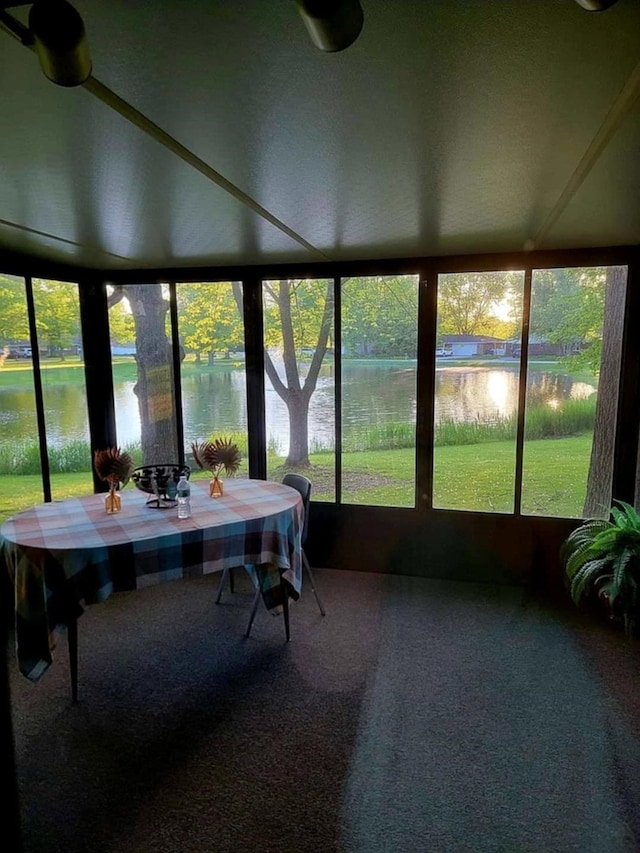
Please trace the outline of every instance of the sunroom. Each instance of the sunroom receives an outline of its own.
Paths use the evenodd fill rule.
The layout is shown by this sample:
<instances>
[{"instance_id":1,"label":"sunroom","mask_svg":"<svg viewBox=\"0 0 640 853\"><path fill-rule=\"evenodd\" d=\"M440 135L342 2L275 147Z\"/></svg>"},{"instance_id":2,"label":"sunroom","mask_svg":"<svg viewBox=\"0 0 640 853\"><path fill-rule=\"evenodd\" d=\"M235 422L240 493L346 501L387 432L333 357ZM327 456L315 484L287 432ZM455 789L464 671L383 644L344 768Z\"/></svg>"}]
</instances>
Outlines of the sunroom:
<instances>
[{"instance_id":1,"label":"sunroom","mask_svg":"<svg viewBox=\"0 0 640 853\"><path fill-rule=\"evenodd\" d=\"M235 444L243 457L232 478L279 483L292 472L312 481L306 550L327 615L321 615L307 585L291 609L291 643L285 645L281 622L260 610L250 639L243 637L253 589L241 571L217 608L211 576L113 595L78 620L80 701L71 702L65 639L59 636L52 667L33 685L16 670L13 587L5 578L8 650L7 745L17 756L8 773L25 850L363 850L632 849L640 814L621 812L639 762L636 646L618 625L573 610L560 557L561 544L585 518L607 519L616 500L640 507L639 168L640 2L461 0L337 3L250 0L38 3L0 2L3 131L0 135L0 524L36 505L70 501L108 491L95 464L95 451L120 447L137 466L188 465L193 487L209 475L198 467L197 447L219 437ZM591 793L605 783L624 743L623 792L598 799L599 813L579 821ZM561 830L547 816L560 809L572 772L587 779ZM566 749L566 715L594 700L578 747ZM51 57L50 17L78 37L59 65ZM611 752L598 753L601 715L615 704ZM317 46L336 21L354 29L345 44ZM146 500L132 481L119 492L123 503ZM560 774L557 791L542 781L546 772ZM407 809L390 806L397 785ZM71 66L78 79L55 78Z\"/></svg>"}]
</instances>

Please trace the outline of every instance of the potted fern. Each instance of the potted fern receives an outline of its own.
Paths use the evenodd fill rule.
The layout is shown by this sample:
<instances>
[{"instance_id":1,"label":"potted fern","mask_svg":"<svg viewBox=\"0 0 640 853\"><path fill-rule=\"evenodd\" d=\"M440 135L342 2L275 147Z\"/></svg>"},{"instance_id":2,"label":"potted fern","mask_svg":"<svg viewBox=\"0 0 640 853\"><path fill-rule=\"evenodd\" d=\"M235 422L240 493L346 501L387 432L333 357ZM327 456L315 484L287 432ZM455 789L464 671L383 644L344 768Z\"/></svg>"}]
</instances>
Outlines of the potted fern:
<instances>
[{"instance_id":1,"label":"potted fern","mask_svg":"<svg viewBox=\"0 0 640 853\"><path fill-rule=\"evenodd\" d=\"M607 605L611 619L622 622L626 635L637 635L640 631L640 515L632 506L622 501L616 501L617 506L611 507L609 520L595 519L588 520L569 535L562 547L561 556L573 601L579 606L598 599Z\"/></svg>"}]
</instances>

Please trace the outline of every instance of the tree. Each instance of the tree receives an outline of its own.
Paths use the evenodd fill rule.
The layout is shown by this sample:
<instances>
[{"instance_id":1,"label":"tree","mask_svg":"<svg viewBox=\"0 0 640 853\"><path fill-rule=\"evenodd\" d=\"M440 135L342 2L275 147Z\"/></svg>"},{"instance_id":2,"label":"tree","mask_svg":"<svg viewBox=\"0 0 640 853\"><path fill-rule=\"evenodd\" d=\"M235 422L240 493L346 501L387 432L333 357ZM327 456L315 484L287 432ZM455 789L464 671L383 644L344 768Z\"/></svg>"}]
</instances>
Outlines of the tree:
<instances>
[{"instance_id":1,"label":"tree","mask_svg":"<svg viewBox=\"0 0 640 853\"><path fill-rule=\"evenodd\" d=\"M4 275L0 275L0 341L29 339L29 326L26 305L25 284L22 278Z\"/></svg>"},{"instance_id":2,"label":"tree","mask_svg":"<svg viewBox=\"0 0 640 853\"><path fill-rule=\"evenodd\" d=\"M39 347L45 344L51 357L58 352L64 361L64 351L78 342L80 331L78 285L74 283L34 279L33 284L34 303L36 311L36 323Z\"/></svg>"},{"instance_id":3,"label":"tree","mask_svg":"<svg viewBox=\"0 0 640 853\"><path fill-rule=\"evenodd\" d=\"M202 353L212 353L216 351L227 351L240 350L244 348L244 337L240 283L235 283L230 287L228 282L213 283L180 284L177 289L178 306L180 321L181 339L185 349L195 353L196 364L200 363ZM238 305L238 292L240 292L240 301Z\"/></svg>"},{"instance_id":4,"label":"tree","mask_svg":"<svg viewBox=\"0 0 640 853\"><path fill-rule=\"evenodd\" d=\"M393 277L372 276L368 277L343 279L342 284L342 346L350 355L404 356L415 358L417 346L418 287L416 276L405 276Z\"/></svg>"},{"instance_id":5,"label":"tree","mask_svg":"<svg viewBox=\"0 0 640 853\"><path fill-rule=\"evenodd\" d=\"M176 461L179 457L177 442L174 401L175 397L172 363L172 346L166 330L169 304L165 298L162 285L122 285L114 287L108 298L109 307L116 305L124 298L128 300L135 326L137 381L133 391L137 395L141 426L141 440L144 462L150 464Z\"/></svg>"},{"instance_id":6,"label":"tree","mask_svg":"<svg viewBox=\"0 0 640 853\"><path fill-rule=\"evenodd\" d=\"M128 301L123 299L112 305L109 311L109 328L111 343L124 346L135 344L135 323L133 315L129 309L127 311Z\"/></svg>"},{"instance_id":7,"label":"tree","mask_svg":"<svg viewBox=\"0 0 640 853\"><path fill-rule=\"evenodd\" d=\"M521 274L512 272L485 272L481 273L462 273L444 274L439 277L438 292L438 335L448 334L465 335L490 335L498 337L495 332L504 329L504 321L500 321L497 310L505 301L521 293Z\"/></svg>"},{"instance_id":8,"label":"tree","mask_svg":"<svg viewBox=\"0 0 640 853\"><path fill-rule=\"evenodd\" d=\"M606 270L606 283L604 309L602 313L602 332L599 338L599 377L593 438L585 504L583 510L583 517L608 517L611 497L613 471L612 456L617 418L618 388L621 361L622 339L621 331L623 327L626 289L626 268L611 267Z\"/></svg>"},{"instance_id":9,"label":"tree","mask_svg":"<svg viewBox=\"0 0 640 853\"><path fill-rule=\"evenodd\" d=\"M606 268L536 270L533 277L530 332L561 346L566 357L575 356L572 366L587 367L595 373L599 371L607 272Z\"/></svg>"},{"instance_id":10,"label":"tree","mask_svg":"<svg viewBox=\"0 0 640 853\"><path fill-rule=\"evenodd\" d=\"M287 406L289 418L289 452L285 463L287 467L309 467L308 416L310 399L315 390L322 363L327 350L332 324L334 307L333 284L331 280L306 280L286 281L264 282L265 354L265 369L274 389ZM313 351L305 377L301 375L300 364L303 347ZM280 377L270 349L277 349L282 358L284 377Z\"/></svg>"},{"instance_id":11,"label":"tree","mask_svg":"<svg viewBox=\"0 0 640 853\"><path fill-rule=\"evenodd\" d=\"M571 369L588 369L598 376L598 391L586 495L583 511L584 517L608 517L613 474L612 456L615 434L626 286L626 269L621 267L538 270L534 274L532 292L531 331L561 345Z\"/></svg>"}]
</instances>

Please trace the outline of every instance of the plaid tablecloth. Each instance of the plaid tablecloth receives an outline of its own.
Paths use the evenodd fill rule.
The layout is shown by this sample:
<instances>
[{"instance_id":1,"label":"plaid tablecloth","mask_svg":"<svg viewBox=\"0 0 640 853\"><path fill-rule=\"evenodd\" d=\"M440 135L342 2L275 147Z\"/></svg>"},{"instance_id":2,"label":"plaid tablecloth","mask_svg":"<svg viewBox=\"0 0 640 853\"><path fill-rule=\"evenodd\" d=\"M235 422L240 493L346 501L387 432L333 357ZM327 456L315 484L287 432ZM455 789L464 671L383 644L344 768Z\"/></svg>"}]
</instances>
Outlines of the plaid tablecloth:
<instances>
[{"instance_id":1,"label":"plaid tablecloth","mask_svg":"<svg viewBox=\"0 0 640 853\"><path fill-rule=\"evenodd\" d=\"M131 590L178 578L192 577L244 565L260 583L267 606L276 606L281 600L280 576L288 582L290 596L298 597L302 584L301 541L303 507L299 492L272 481L230 479L224 481L224 497L211 499L206 481L191 483L192 518L179 520L176 509L154 509L146 506L146 495L136 490L122 491L122 512L112 515L106 514L103 494L42 504L13 516L0 527L0 551L15 586L16 630L16 650L21 673L36 681L51 664L55 629L82 614L82 605L106 600L114 591Z\"/></svg>"}]
</instances>

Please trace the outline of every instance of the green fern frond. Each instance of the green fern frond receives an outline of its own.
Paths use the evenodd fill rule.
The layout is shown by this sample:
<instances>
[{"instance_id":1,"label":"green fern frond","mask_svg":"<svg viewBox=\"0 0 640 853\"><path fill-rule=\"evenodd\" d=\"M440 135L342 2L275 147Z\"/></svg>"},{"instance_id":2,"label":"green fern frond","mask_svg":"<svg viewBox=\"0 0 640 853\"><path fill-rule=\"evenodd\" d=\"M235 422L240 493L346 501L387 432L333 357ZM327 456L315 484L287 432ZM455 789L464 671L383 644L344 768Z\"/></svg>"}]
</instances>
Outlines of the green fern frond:
<instances>
[{"instance_id":1,"label":"green fern frond","mask_svg":"<svg viewBox=\"0 0 640 853\"><path fill-rule=\"evenodd\" d=\"M614 593L616 596L624 584L626 569L633 555L629 550L625 550L612 564L613 576L613 585Z\"/></svg>"},{"instance_id":2,"label":"green fern frond","mask_svg":"<svg viewBox=\"0 0 640 853\"><path fill-rule=\"evenodd\" d=\"M588 594L594 586L597 580L601 578L608 581L611 577L611 573L605 571L609 563L608 559L603 558L586 562L574 576L570 585L570 591L573 600L578 606Z\"/></svg>"},{"instance_id":3,"label":"green fern frond","mask_svg":"<svg viewBox=\"0 0 640 853\"><path fill-rule=\"evenodd\" d=\"M591 542L584 542L569 557L565 564L565 571L570 580L582 566L591 561L600 555L594 554Z\"/></svg>"}]
</instances>

